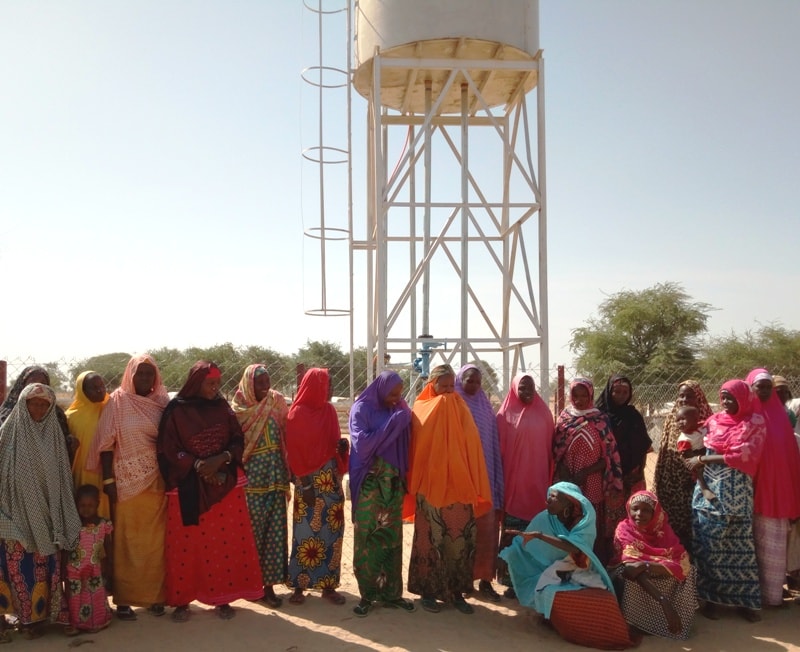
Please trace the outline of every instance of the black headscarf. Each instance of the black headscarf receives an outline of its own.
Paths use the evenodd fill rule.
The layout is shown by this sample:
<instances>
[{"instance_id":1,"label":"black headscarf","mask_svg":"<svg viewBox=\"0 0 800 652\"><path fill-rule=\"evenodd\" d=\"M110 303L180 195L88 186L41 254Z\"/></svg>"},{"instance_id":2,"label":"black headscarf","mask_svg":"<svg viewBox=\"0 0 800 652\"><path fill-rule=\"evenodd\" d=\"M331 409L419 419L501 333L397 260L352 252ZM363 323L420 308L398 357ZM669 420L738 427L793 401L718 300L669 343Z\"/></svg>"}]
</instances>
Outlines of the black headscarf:
<instances>
[{"instance_id":1,"label":"black headscarf","mask_svg":"<svg viewBox=\"0 0 800 652\"><path fill-rule=\"evenodd\" d=\"M627 475L638 467L643 465L643 461L652 444L642 414L631 404L632 396L632 384L626 376L614 373L608 381L606 386L595 403L597 408L608 415L619 453L623 476ZM630 397L624 405L617 405L612 398L612 388L614 383L625 382L630 389Z\"/></svg>"}]
</instances>

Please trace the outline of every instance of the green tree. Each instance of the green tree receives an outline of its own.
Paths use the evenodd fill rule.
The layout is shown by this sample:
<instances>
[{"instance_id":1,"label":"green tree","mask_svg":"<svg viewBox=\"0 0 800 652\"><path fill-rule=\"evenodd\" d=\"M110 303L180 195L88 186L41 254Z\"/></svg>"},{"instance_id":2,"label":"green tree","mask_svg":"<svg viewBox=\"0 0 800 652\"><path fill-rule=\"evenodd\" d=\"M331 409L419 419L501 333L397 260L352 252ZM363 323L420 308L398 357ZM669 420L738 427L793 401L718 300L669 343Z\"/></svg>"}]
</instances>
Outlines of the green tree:
<instances>
[{"instance_id":1,"label":"green tree","mask_svg":"<svg viewBox=\"0 0 800 652\"><path fill-rule=\"evenodd\" d=\"M328 341L312 341L308 340L306 345L300 348L294 357L296 364L303 364L306 368L323 367L329 369L334 396L350 396L350 364L349 355L343 352L339 345Z\"/></svg>"},{"instance_id":2,"label":"green tree","mask_svg":"<svg viewBox=\"0 0 800 652\"><path fill-rule=\"evenodd\" d=\"M676 373L686 375L694 372L700 337L706 332L708 315L713 308L707 303L693 301L679 283L667 282L639 291L624 290L611 295L598 306L598 316L587 320L586 325L572 331L570 349L575 353L578 371L593 378L596 385L603 386L610 375L617 372L636 375L654 382L671 380Z\"/></svg>"},{"instance_id":3,"label":"green tree","mask_svg":"<svg viewBox=\"0 0 800 652\"><path fill-rule=\"evenodd\" d=\"M779 325L765 325L754 331L747 330L741 335L734 333L724 336L712 338L705 347L699 362L702 372L706 377L721 378L743 378L752 368L765 367L772 372L793 378L800 378L800 330L789 330Z\"/></svg>"},{"instance_id":4,"label":"green tree","mask_svg":"<svg viewBox=\"0 0 800 652\"><path fill-rule=\"evenodd\" d=\"M71 366L69 370L69 382L73 383L79 374L84 371L91 370L96 372L102 376L106 384L108 391L111 392L119 386L126 366L131 356L129 353L117 352L90 357L80 361Z\"/></svg>"}]
</instances>

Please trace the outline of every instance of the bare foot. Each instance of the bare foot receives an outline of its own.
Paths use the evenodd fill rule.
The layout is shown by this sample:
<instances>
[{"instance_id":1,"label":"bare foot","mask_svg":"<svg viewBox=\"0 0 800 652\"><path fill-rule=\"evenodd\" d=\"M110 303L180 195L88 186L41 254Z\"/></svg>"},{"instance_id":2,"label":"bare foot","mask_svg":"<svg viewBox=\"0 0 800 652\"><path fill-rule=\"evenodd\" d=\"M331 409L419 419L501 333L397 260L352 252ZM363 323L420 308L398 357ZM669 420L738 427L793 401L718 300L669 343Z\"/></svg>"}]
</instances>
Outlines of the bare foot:
<instances>
[{"instance_id":1,"label":"bare foot","mask_svg":"<svg viewBox=\"0 0 800 652\"><path fill-rule=\"evenodd\" d=\"M674 607L668 599L661 599L660 602L667 623L668 629L673 635L678 635L682 630L682 623L679 616Z\"/></svg>"}]
</instances>

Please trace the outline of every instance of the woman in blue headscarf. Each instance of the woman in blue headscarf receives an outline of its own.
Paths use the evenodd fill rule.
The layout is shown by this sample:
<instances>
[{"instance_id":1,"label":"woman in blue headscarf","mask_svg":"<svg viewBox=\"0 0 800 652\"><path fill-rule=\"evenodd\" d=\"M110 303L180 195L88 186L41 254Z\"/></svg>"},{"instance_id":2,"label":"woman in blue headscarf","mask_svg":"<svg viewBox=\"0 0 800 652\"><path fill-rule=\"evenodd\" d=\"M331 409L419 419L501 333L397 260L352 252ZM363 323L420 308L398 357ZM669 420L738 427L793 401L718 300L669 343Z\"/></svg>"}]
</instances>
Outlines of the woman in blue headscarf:
<instances>
[{"instance_id":1,"label":"woman in blue headscarf","mask_svg":"<svg viewBox=\"0 0 800 652\"><path fill-rule=\"evenodd\" d=\"M578 486L569 482L558 482L548 489L546 510L536 515L524 532L507 530L505 534L516 537L499 555L507 562L515 591L521 604L533 608L549 621L563 638L583 646L620 649L632 645L631 637L618 605L611 580L602 564L593 551L596 534L596 515L591 503L581 492Z\"/></svg>"},{"instance_id":2,"label":"woman in blue headscarf","mask_svg":"<svg viewBox=\"0 0 800 652\"><path fill-rule=\"evenodd\" d=\"M352 405L349 423L351 447L349 470L354 529L354 572L358 582L361 600L353 610L358 617L366 617L374 601L381 601L384 605L411 611L415 609L413 602L402 598L402 510L408 461L411 411L402 397L403 381L397 373L385 370L367 388Z\"/></svg>"}]
</instances>

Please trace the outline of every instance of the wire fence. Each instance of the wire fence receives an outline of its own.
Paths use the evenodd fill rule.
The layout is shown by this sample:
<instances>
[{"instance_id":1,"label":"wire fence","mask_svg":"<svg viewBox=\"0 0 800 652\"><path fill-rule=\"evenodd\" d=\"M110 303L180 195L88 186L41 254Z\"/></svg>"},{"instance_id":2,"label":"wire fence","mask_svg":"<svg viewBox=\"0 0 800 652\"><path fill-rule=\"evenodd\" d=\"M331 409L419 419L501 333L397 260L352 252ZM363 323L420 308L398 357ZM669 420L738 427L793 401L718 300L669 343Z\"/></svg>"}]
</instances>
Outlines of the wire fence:
<instances>
[{"instance_id":1,"label":"wire fence","mask_svg":"<svg viewBox=\"0 0 800 652\"><path fill-rule=\"evenodd\" d=\"M362 350L354 364L353 379L348 355L339 351L317 360L279 354L267 349L223 345L211 350L189 349L184 350L166 349L151 352L158 364L168 391L175 392L182 386L193 363L199 359L211 359L219 365L223 373L222 393L230 400L246 367L253 363L265 364L270 374L272 386L291 401L306 369L315 365L329 368L334 396L333 401L339 413L342 432L346 434L352 386L356 395L365 388L368 381L366 353ZM680 383L690 377L699 382L712 406L718 402L719 387L731 377L722 369L703 372L676 371L670 376L627 373L633 385L633 402L644 416L654 443L659 440L664 419L672 407ZM64 358L56 361L40 361L33 358L20 358L7 360L5 383L0 363L0 390L11 386L24 368L34 365L45 367L61 404L66 407L72 399L74 380L80 372L90 369L102 374L110 392L118 386L130 356L126 353L113 353L85 359ZM578 375L578 371L571 365L555 365L547 373L550 390L549 403L554 415L563 408L570 380ZM499 407L506 393L503 379L512 378L515 372L480 360L479 364L483 369L483 386L495 408ZM390 364L406 382L407 396L411 402L421 389L424 381L414 370L411 364ZM785 376L793 395L800 396L800 376L792 369L772 368L771 373ZM608 378L591 378L595 385L595 396L600 394ZM531 374L541 386L540 370L532 369Z\"/></svg>"}]
</instances>

